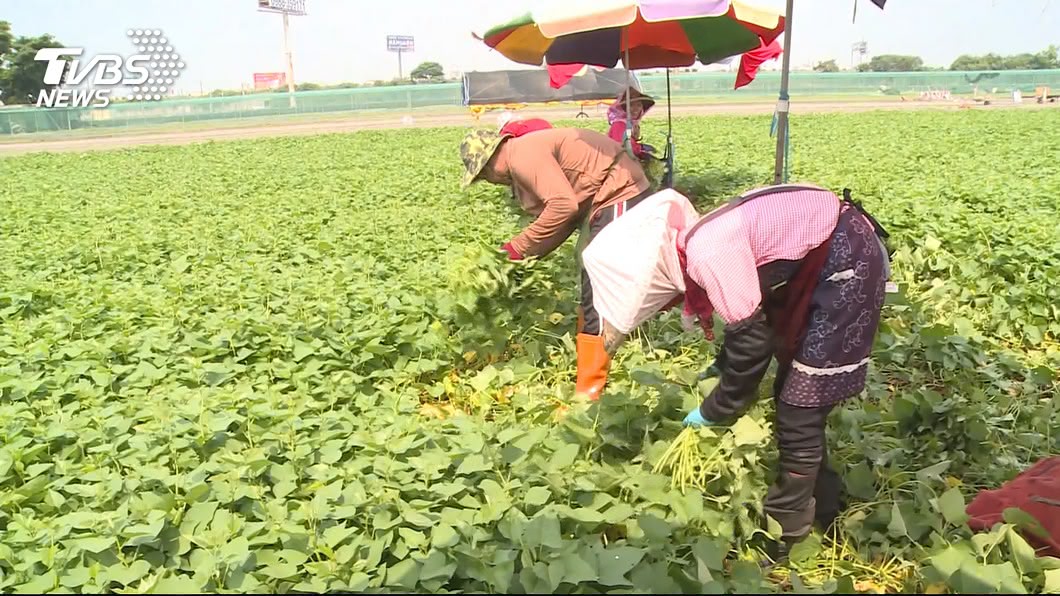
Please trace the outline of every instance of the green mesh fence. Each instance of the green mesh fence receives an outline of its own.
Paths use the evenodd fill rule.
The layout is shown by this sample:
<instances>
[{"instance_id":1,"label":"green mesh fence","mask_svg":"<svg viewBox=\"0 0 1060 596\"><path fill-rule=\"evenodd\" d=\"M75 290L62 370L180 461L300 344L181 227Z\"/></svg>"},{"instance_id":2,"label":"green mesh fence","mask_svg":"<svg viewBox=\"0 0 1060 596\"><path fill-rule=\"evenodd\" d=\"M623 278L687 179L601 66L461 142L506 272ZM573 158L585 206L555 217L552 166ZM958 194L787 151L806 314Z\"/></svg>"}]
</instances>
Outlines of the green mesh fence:
<instances>
[{"instance_id":1,"label":"green mesh fence","mask_svg":"<svg viewBox=\"0 0 1060 596\"><path fill-rule=\"evenodd\" d=\"M173 99L148 103L115 103L103 109L85 108L62 109L11 107L0 108L0 135L25 134L93 129L127 129L169 125L178 128L195 123L219 120L245 120L302 114L391 112L430 107L459 107L464 105L462 85L458 83L344 89L298 92L291 96L285 93L268 93L216 98ZM790 95L796 102L799 97L852 96L902 96L908 99L919 99L922 94L932 93L935 98L973 93L975 73L951 72L883 73L819 73L797 72L791 74ZM671 92L673 99L698 98L723 101L736 99L777 97L780 79L779 72L760 72L752 85L733 91L735 73L713 72L671 74ZM1049 87L1052 93L1060 89L1060 70L1006 71L978 81L979 93L1007 94L1018 89L1028 96L1038 87ZM666 93L666 76L659 74L637 74L643 90L662 99Z\"/></svg>"},{"instance_id":2,"label":"green mesh fence","mask_svg":"<svg viewBox=\"0 0 1060 596\"><path fill-rule=\"evenodd\" d=\"M982 73L972 73L941 71L936 72L886 73L856 73L852 72L830 73L793 72L790 77L789 92L793 100L800 96L863 95L904 95L911 99L919 98L921 93L934 92L948 92L952 95L966 95L974 92L976 79ZM728 96L734 98L742 96L777 96L781 77L779 72L769 71L759 73L749 86L733 91L735 73L693 73L671 74L670 83L672 97ZM1018 88L1024 95L1032 94L1037 87L1050 87L1052 92L1060 89L1060 70L1033 70L1029 71L1007 71L991 73L991 78L981 78L977 82L980 93L996 92L1007 94ZM641 76L640 81L645 92L665 98L666 76Z\"/></svg>"},{"instance_id":3,"label":"green mesh fence","mask_svg":"<svg viewBox=\"0 0 1060 596\"><path fill-rule=\"evenodd\" d=\"M171 124L177 125L218 120L246 119L303 114L397 110L436 106L460 106L461 86L457 84L438 84L296 92L293 98L285 93L268 93L212 98L171 99L158 102L113 103L105 108L0 108L0 134L13 134L98 128L135 128Z\"/></svg>"}]
</instances>

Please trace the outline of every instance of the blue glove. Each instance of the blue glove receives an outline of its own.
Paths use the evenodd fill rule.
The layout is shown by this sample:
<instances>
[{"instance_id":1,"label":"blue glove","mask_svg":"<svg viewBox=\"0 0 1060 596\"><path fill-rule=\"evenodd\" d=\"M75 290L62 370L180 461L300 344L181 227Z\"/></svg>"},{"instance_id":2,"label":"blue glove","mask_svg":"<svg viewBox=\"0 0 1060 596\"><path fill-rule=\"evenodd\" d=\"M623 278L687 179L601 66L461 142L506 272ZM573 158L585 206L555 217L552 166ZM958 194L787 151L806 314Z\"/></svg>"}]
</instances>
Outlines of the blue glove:
<instances>
[{"instance_id":1,"label":"blue glove","mask_svg":"<svg viewBox=\"0 0 1060 596\"><path fill-rule=\"evenodd\" d=\"M698 406L686 415L683 421L686 426L709 426L713 425L713 422L702 417Z\"/></svg>"}]
</instances>

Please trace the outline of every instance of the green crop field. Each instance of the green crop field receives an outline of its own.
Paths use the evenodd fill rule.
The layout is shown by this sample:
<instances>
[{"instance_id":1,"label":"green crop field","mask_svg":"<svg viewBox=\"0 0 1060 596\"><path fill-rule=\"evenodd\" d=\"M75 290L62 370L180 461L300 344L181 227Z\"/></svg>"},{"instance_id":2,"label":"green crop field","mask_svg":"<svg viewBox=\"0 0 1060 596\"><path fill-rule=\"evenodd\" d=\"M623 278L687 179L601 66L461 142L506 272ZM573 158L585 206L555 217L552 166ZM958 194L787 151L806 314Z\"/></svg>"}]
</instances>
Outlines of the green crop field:
<instances>
[{"instance_id":1,"label":"green crop field","mask_svg":"<svg viewBox=\"0 0 1060 596\"><path fill-rule=\"evenodd\" d=\"M698 431L697 483L682 487L662 458L682 430L681 417L699 400L697 375L711 362L716 347L682 327L675 311L651 320L621 349L604 399L588 409L554 415L573 389L576 276L572 239L548 259L515 266L491 252L525 224L504 189L484 186L460 192L459 129L381 131L72 154L36 154L0 160L0 586L3 592L373 592L704 593L780 591L1042 592L1060 590L1060 559L1037 557L1028 541L1036 522L1014 510L990 532L972 533L964 509L979 489L998 486L1041 457L1060 451L1060 208L1055 109L794 116L792 179L852 191L892 234L899 294L889 295L865 396L835 411L829 430L831 456L851 498L835 534L815 534L795 548L789 565L763 570L756 562L772 528L760 510L776 456L768 376L758 406L732 426ZM771 180L773 143L767 116L676 119L679 184L702 207ZM663 146L659 120L644 124L647 141Z\"/></svg>"}]
</instances>

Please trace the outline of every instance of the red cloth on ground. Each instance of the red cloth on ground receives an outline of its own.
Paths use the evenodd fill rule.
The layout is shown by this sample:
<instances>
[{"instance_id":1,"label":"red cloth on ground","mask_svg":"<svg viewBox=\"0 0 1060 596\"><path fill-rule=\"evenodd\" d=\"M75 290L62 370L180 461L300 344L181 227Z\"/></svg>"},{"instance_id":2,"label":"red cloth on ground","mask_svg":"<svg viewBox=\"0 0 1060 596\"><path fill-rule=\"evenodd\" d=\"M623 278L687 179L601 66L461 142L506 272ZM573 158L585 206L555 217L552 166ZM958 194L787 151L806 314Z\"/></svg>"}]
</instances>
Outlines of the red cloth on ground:
<instances>
[{"instance_id":1,"label":"red cloth on ground","mask_svg":"<svg viewBox=\"0 0 1060 596\"><path fill-rule=\"evenodd\" d=\"M514 137L518 137L533 131L548 129L554 128L548 121L538 118L532 118L523 120L513 120L505 124L500 131L501 136L507 134Z\"/></svg>"},{"instance_id":2,"label":"red cloth on ground","mask_svg":"<svg viewBox=\"0 0 1060 596\"><path fill-rule=\"evenodd\" d=\"M741 56L740 65L735 84L734 89L738 89L751 83L754 79L761 64L769 60L779 57L783 51L779 43L774 39L770 44L761 44L759 48L748 52Z\"/></svg>"},{"instance_id":3,"label":"red cloth on ground","mask_svg":"<svg viewBox=\"0 0 1060 596\"><path fill-rule=\"evenodd\" d=\"M990 530L996 523L1003 523L1003 511L1008 508L1019 508L1039 521L1050 536L1046 539L1029 532L1022 533L1026 540L1035 547L1038 555L1060 557L1060 456L1054 456L1040 461L997 489L981 491L967 507L966 512L970 517L968 524L972 529L981 531Z\"/></svg>"}]
</instances>

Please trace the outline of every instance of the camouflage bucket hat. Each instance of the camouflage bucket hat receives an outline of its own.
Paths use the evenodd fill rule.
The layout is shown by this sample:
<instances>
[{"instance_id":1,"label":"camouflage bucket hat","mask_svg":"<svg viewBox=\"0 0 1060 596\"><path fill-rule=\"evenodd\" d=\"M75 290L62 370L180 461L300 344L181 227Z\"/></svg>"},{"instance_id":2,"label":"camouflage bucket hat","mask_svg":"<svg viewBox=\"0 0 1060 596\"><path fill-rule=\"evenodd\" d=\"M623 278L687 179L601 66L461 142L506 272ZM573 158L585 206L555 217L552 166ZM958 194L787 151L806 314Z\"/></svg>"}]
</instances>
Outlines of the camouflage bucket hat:
<instances>
[{"instance_id":1,"label":"camouflage bucket hat","mask_svg":"<svg viewBox=\"0 0 1060 596\"><path fill-rule=\"evenodd\" d=\"M462 188L466 188L472 184L492 157L502 141L510 135L502 135L492 130L476 130L468 133L461 144L460 155L466 170L462 182Z\"/></svg>"}]
</instances>

